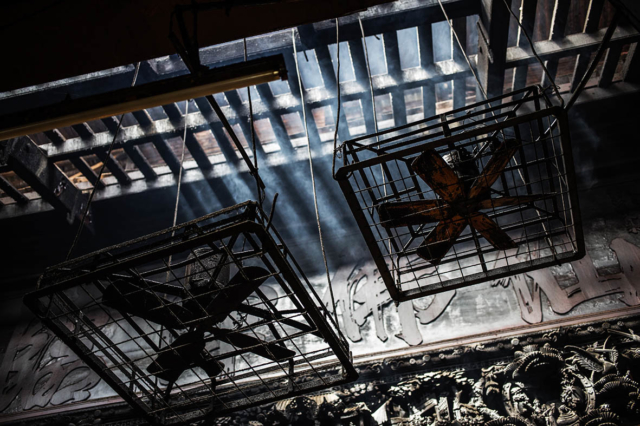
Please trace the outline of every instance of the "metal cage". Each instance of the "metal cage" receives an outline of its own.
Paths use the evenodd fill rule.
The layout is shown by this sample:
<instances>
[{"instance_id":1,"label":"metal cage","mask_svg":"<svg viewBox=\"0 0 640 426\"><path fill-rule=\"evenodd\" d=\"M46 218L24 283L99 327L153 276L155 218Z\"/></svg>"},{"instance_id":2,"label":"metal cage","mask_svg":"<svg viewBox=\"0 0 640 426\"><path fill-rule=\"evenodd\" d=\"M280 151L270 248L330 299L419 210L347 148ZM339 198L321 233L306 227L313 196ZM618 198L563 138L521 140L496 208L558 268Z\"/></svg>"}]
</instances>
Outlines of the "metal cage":
<instances>
[{"instance_id":1,"label":"metal cage","mask_svg":"<svg viewBox=\"0 0 640 426\"><path fill-rule=\"evenodd\" d=\"M578 259L585 254L566 113L562 108L553 106L541 88L535 86L419 121L347 141L341 147L338 153L344 163L335 175L393 300L403 301Z\"/></svg>"},{"instance_id":2,"label":"metal cage","mask_svg":"<svg viewBox=\"0 0 640 426\"><path fill-rule=\"evenodd\" d=\"M48 269L40 279L37 290L25 296L25 303L118 394L149 421L156 424L181 424L333 386L353 380L358 376L351 363L348 345L335 323L266 216L255 202L246 202L178 226L92 253Z\"/></svg>"}]
</instances>

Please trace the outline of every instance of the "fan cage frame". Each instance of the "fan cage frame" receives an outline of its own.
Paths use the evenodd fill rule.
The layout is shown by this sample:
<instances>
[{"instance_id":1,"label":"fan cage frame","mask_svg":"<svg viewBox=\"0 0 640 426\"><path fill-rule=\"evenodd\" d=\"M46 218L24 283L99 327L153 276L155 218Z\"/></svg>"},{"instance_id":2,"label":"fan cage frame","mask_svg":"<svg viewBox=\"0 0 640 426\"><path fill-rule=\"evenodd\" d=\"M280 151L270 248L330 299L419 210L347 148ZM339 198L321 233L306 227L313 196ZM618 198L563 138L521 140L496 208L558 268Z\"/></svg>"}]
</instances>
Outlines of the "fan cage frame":
<instances>
[{"instance_id":1,"label":"fan cage frame","mask_svg":"<svg viewBox=\"0 0 640 426\"><path fill-rule=\"evenodd\" d=\"M405 301L580 259L585 255L585 249L567 117L565 109L554 105L540 86L533 86L421 120L345 141L335 155L343 161L335 175L390 295L395 301ZM496 249L469 225L437 267L416 255L416 246L436 225L412 225L387 229L383 227L377 209L383 202L439 199L426 182L418 177L409 164L425 150L434 149L442 156L464 147L473 154L480 173L491 155L491 140L503 141L507 139L518 139L523 143L495 183L491 188L492 192L516 197L530 194L543 196L544 207L537 201L528 209L520 206L513 210L493 207L487 215L502 227L503 217L509 217L509 232L521 231L519 238L511 238L519 245L516 253ZM532 211L536 212L537 225L544 229L533 232L531 216ZM561 224L552 226L554 220L560 220ZM521 220L513 219L515 214L520 215ZM481 153L476 158L474 149Z\"/></svg>"},{"instance_id":2,"label":"fan cage frame","mask_svg":"<svg viewBox=\"0 0 640 426\"><path fill-rule=\"evenodd\" d=\"M37 289L25 297L24 302L39 318L119 395L150 423L166 425L181 424L224 415L239 410L332 387L355 380L359 376L352 364L348 343L325 306L267 216L255 202L247 201L178 226L100 250L49 268L39 279ZM165 296L166 284L188 288L193 279L205 273L217 283L221 273L211 274L215 266L223 269L227 267L239 275L248 273L247 266L260 266L269 272L261 286L242 302L244 317L237 310L230 313L223 324L232 327L219 335L242 334L257 337L267 342L281 345L296 353L293 358L278 361L265 358L250 352L261 348L270 353L266 344L237 348L233 342L225 342L211 332L203 333L207 345L204 351L226 366L215 381L202 371L189 367L165 399L167 382L152 375L146 370L158 353L174 351L169 346L178 337L200 327L216 326L219 315L202 313L184 323L178 318L180 329L173 329L105 304L104 289L119 279L134 280L155 295L163 296L155 310L163 315L174 315L180 305L203 303L202 295L188 292L181 300ZM230 284L204 294L212 297L233 294ZM206 259L217 253L226 253L217 264L207 263ZM135 296L133 292L122 296L122 300ZM228 363L239 368L228 372ZM186 266L200 264L197 270Z\"/></svg>"}]
</instances>

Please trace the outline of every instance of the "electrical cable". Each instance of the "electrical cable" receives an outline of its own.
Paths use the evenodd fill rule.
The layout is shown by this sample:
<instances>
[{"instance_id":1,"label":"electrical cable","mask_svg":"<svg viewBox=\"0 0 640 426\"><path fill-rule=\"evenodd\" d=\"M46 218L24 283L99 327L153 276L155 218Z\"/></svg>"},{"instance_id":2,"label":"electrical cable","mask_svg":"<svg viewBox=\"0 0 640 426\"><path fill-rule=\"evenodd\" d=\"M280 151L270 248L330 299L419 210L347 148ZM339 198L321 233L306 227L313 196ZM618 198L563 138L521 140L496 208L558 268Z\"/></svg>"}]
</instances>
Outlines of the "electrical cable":
<instances>
[{"instance_id":1,"label":"electrical cable","mask_svg":"<svg viewBox=\"0 0 640 426\"><path fill-rule=\"evenodd\" d=\"M335 180L335 161L338 150L337 144L339 124L340 119L341 107L341 101L340 78L340 65L341 67L340 58L339 29L339 23L338 18L335 19L336 29L336 39L337 59L336 82L336 91L337 105L336 122L334 136L334 146L332 170L332 175Z\"/></svg>"},{"instance_id":2,"label":"electrical cable","mask_svg":"<svg viewBox=\"0 0 640 426\"><path fill-rule=\"evenodd\" d=\"M97 188L107 163L110 159L116 141L120 130L122 126L122 121L125 115L123 112L120 117L118 124L111 142L108 149L105 159L103 162L97 177L96 183L93 187L91 191L77 231L71 246L66 256L65 261L69 259L78 241L81 234L92 202ZM134 87L138 77L141 62L138 62L136 65L131 85L131 87Z\"/></svg>"},{"instance_id":3,"label":"electrical cable","mask_svg":"<svg viewBox=\"0 0 640 426\"><path fill-rule=\"evenodd\" d=\"M295 28L292 28L292 36L293 52L296 68L296 72L298 80L298 84L300 92L304 126L307 142L310 170L313 194L316 219L318 230L322 254L328 283L335 322L339 332L340 330L339 322L337 316L335 298L332 285L323 238L317 199L317 195L314 171L312 158L311 143L308 134L306 107L304 96L304 89L302 84L300 71L298 62L296 45Z\"/></svg>"},{"instance_id":4,"label":"electrical cable","mask_svg":"<svg viewBox=\"0 0 640 426\"><path fill-rule=\"evenodd\" d=\"M254 167L257 174L258 171L258 166L257 149L255 133L254 120L252 102L250 86L247 86L247 92L249 108L249 116L251 131L252 146L252 150L254 158ZM263 208L263 202L265 197L265 193L262 189L260 185L256 182L257 186L258 198L258 202L261 209ZM243 39L244 53L244 62L247 62L248 58L247 43L246 38Z\"/></svg>"}]
</instances>

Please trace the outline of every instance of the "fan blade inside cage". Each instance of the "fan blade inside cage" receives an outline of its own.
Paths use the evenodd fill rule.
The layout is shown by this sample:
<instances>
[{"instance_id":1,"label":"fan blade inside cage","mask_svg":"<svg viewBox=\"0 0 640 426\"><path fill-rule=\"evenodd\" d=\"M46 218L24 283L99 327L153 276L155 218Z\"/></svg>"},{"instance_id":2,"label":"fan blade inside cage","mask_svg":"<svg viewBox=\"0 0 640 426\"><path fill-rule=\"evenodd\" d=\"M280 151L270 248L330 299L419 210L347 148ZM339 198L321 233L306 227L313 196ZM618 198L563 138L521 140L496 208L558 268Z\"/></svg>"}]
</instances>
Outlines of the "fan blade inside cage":
<instances>
[{"instance_id":1,"label":"fan blade inside cage","mask_svg":"<svg viewBox=\"0 0 640 426\"><path fill-rule=\"evenodd\" d=\"M389 228L414 225L419 225L425 223L436 222L448 219L452 214L451 209L439 200L415 200L417 201L399 202L390 202L379 205L377 209L382 227Z\"/></svg>"},{"instance_id":2,"label":"fan blade inside cage","mask_svg":"<svg viewBox=\"0 0 640 426\"><path fill-rule=\"evenodd\" d=\"M492 198L479 201L475 206L473 206L475 210L481 210L490 209L508 206L515 206L523 204L527 204L542 200L549 197L549 195L528 195L526 196L518 196L512 197L512 196L496 198Z\"/></svg>"},{"instance_id":3,"label":"fan blade inside cage","mask_svg":"<svg viewBox=\"0 0 640 426\"><path fill-rule=\"evenodd\" d=\"M183 324L193 320L193 315L187 309L160 296L151 290L143 288L133 283L120 279L107 286L103 294L103 303L107 306L167 327L174 329L182 329L187 327Z\"/></svg>"},{"instance_id":4,"label":"fan blade inside cage","mask_svg":"<svg viewBox=\"0 0 640 426\"><path fill-rule=\"evenodd\" d=\"M184 370L192 368L196 366L202 367L210 377L214 377L222 371L222 364L208 356L204 356L205 343L204 338L204 332L200 331L192 331L184 334L180 336L170 345L162 349L156 358L147 369L149 373L163 380L173 382L177 380Z\"/></svg>"},{"instance_id":5,"label":"fan blade inside cage","mask_svg":"<svg viewBox=\"0 0 640 426\"><path fill-rule=\"evenodd\" d=\"M474 215L469 219L470 225L474 228L490 243L497 249L505 250L518 247L517 245L506 232L501 229L496 223L483 213L479 213Z\"/></svg>"},{"instance_id":6,"label":"fan blade inside cage","mask_svg":"<svg viewBox=\"0 0 640 426\"><path fill-rule=\"evenodd\" d=\"M222 321L256 290L262 285L270 275L266 269L259 267L245 267L239 272L229 281L227 286L221 289L215 294L213 299L206 308L207 312L212 316L212 322L217 323Z\"/></svg>"},{"instance_id":7,"label":"fan blade inside cage","mask_svg":"<svg viewBox=\"0 0 640 426\"><path fill-rule=\"evenodd\" d=\"M464 197L464 188L456 174L440 155L434 150L430 149L425 151L412 162L412 169L417 174L433 189L433 191L446 201L452 203Z\"/></svg>"},{"instance_id":8,"label":"fan blade inside cage","mask_svg":"<svg viewBox=\"0 0 640 426\"><path fill-rule=\"evenodd\" d=\"M459 236L467 225L467 220L459 215L455 215L452 219L438 223L434 229L428 234L424 241L417 250L417 254L434 265L438 265L442 259L451 248Z\"/></svg>"},{"instance_id":9,"label":"fan blade inside cage","mask_svg":"<svg viewBox=\"0 0 640 426\"><path fill-rule=\"evenodd\" d=\"M485 166L482 173L473 184L470 190L469 198L476 198L491 187L499 177L506 167L521 145L521 141L514 139L508 139L503 142L496 150Z\"/></svg>"},{"instance_id":10,"label":"fan blade inside cage","mask_svg":"<svg viewBox=\"0 0 640 426\"><path fill-rule=\"evenodd\" d=\"M274 343L264 341L255 337L240 333L216 328L212 328L212 332L216 338L240 349L246 349L255 354L274 361L281 362L294 357L297 353L289 349L284 346Z\"/></svg>"}]
</instances>

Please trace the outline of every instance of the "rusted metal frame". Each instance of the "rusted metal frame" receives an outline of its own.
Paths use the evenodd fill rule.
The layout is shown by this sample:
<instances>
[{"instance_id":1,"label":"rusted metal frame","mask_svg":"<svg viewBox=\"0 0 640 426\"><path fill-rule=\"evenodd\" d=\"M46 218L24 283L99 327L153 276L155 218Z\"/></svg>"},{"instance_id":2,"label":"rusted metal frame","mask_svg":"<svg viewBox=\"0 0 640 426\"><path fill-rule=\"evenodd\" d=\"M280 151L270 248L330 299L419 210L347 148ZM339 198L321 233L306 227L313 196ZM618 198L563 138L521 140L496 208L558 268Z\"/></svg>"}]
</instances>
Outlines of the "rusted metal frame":
<instances>
[{"instance_id":1,"label":"rusted metal frame","mask_svg":"<svg viewBox=\"0 0 640 426\"><path fill-rule=\"evenodd\" d=\"M590 34L596 32L599 28L599 23L602 12L604 6L605 0L590 0L583 30L583 33ZM577 57L571 81L571 86L570 90L573 91L577 88L581 78L585 73L588 68L590 58L590 54L584 53L580 53Z\"/></svg>"},{"instance_id":2,"label":"rusted metal frame","mask_svg":"<svg viewBox=\"0 0 640 426\"><path fill-rule=\"evenodd\" d=\"M364 213L361 208L360 203L353 191L351 184L347 179L338 179L338 182L343 192L353 214L357 224L368 246L374 261L381 276L390 295L393 300L399 300L402 298L400 290L396 285L390 285L394 280L384 259L384 256L380 250L376 239L372 232Z\"/></svg>"},{"instance_id":3,"label":"rusted metal frame","mask_svg":"<svg viewBox=\"0 0 640 426\"><path fill-rule=\"evenodd\" d=\"M151 420L148 414L148 409L147 405L142 403L135 392L131 391L111 370L103 368L105 364L85 346L81 344L77 346L77 339L59 319L52 319L43 314L46 310L46 306L36 297L31 297L27 295L24 300L25 304L30 307L32 311L41 313L40 319L49 329L53 330L57 336L63 343L72 348L76 348L75 352L82 361L94 371L101 372L100 376L113 390L120 389L119 396L123 398L128 404L136 409L146 417Z\"/></svg>"},{"instance_id":4,"label":"rusted metal frame","mask_svg":"<svg viewBox=\"0 0 640 426\"><path fill-rule=\"evenodd\" d=\"M453 290L492 280L508 277L515 274L525 273L534 270L539 269L538 265L546 264L543 260L535 259L527 263L496 268L489 270L487 274L480 273L460 278L453 279L445 286L438 284L425 285L420 288L406 290L402 292L400 302L407 301L423 297L440 293L444 291ZM559 262L564 263L579 259L582 257L567 252L558 254L557 257Z\"/></svg>"},{"instance_id":5,"label":"rusted metal frame","mask_svg":"<svg viewBox=\"0 0 640 426\"><path fill-rule=\"evenodd\" d=\"M555 3L552 18L550 33L548 39L550 41L555 41L564 38L564 36L571 0L555 0ZM549 74L544 73L541 82L541 87L546 87L552 84L556 77L558 66L558 59L549 59L545 64Z\"/></svg>"},{"instance_id":6,"label":"rusted metal frame","mask_svg":"<svg viewBox=\"0 0 640 426\"><path fill-rule=\"evenodd\" d=\"M307 309L307 313L311 318L316 327L320 331L340 362L345 372L343 376L345 381L351 380L357 378L358 374L352 364L344 338L339 331L338 325L332 320L327 320L327 316L322 315L316 303L319 299L316 294L316 301L312 300L308 293L310 286L307 282L307 288L301 283L297 275L286 261L277 248L277 245L272 236L262 227L256 225L255 233L263 244L273 248L278 255L272 255L272 260L291 288ZM329 321L333 323L335 330L328 326L325 321Z\"/></svg>"},{"instance_id":7,"label":"rusted metal frame","mask_svg":"<svg viewBox=\"0 0 640 426\"><path fill-rule=\"evenodd\" d=\"M502 122L488 124L482 128L472 129L464 133L457 133L449 137L448 142L454 143L472 137L497 131L507 127L523 123L550 115L559 115L563 112L555 106L541 111L535 111L529 114L508 119ZM384 154L377 157L363 160L356 164L350 164L338 170L337 175L338 179L344 179L349 172L359 169L377 165L390 160L403 157L421 152L426 149L435 148L441 145L442 140L439 140L415 146L409 147L403 150Z\"/></svg>"},{"instance_id":8,"label":"rusted metal frame","mask_svg":"<svg viewBox=\"0 0 640 426\"><path fill-rule=\"evenodd\" d=\"M521 4L520 9L520 22L525 32L533 37L535 20L537 8L537 0L520 0ZM514 91L526 87L526 83L528 70L528 65L522 65L513 68L512 91ZM518 32L516 46L530 50L530 47L526 38L523 33L523 29L518 26Z\"/></svg>"},{"instance_id":9,"label":"rusted metal frame","mask_svg":"<svg viewBox=\"0 0 640 426\"><path fill-rule=\"evenodd\" d=\"M439 120L441 116L430 116L423 119L406 125L380 131L376 135L380 136L406 129L433 121ZM395 137L387 138L379 143L373 144L367 144L366 146L386 144L405 137L421 133L430 130L441 127L443 125L438 121L436 124L415 130ZM453 115L455 118L448 120L448 124L466 120L473 117L485 115L488 111L477 111L463 117L456 117L457 114L468 109L467 107L447 112L446 116ZM490 106L491 109L500 110L515 105L519 105L523 102L516 100L512 100L504 105ZM495 100L501 100L510 97L515 94L531 92L532 88L524 88L519 91L499 96ZM358 142L369 139L376 134L353 138L346 143L352 145ZM477 102L477 107L489 105L493 100Z\"/></svg>"},{"instance_id":10,"label":"rusted metal frame","mask_svg":"<svg viewBox=\"0 0 640 426\"><path fill-rule=\"evenodd\" d=\"M5 192L5 193L19 204L26 204L29 200L24 194L17 189L8 181L4 177L0 175L0 189Z\"/></svg>"},{"instance_id":11,"label":"rusted metal frame","mask_svg":"<svg viewBox=\"0 0 640 426\"><path fill-rule=\"evenodd\" d=\"M125 144L124 149L127 154L139 170L144 176L147 181L152 181L157 179L158 175L150 164L144 156L140 149L137 145L129 144Z\"/></svg>"},{"instance_id":12,"label":"rusted metal frame","mask_svg":"<svg viewBox=\"0 0 640 426\"><path fill-rule=\"evenodd\" d=\"M117 180L119 184L127 186L131 184L132 180L124 169L120 165L117 161L112 154L110 155L105 151L100 150L96 152L96 156L98 156L102 161L106 163L106 166L112 174Z\"/></svg>"},{"instance_id":13,"label":"rusted metal frame","mask_svg":"<svg viewBox=\"0 0 640 426\"><path fill-rule=\"evenodd\" d=\"M52 163L34 142L26 136L0 142L0 169L12 170L53 207L66 213L69 223L81 216L84 204L87 200L87 196L80 191L59 169L56 165Z\"/></svg>"},{"instance_id":14,"label":"rusted metal frame","mask_svg":"<svg viewBox=\"0 0 640 426\"><path fill-rule=\"evenodd\" d=\"M90 183L95 186L99 189L104 189L105 185L103 181L99 179L97 174L88 164L82 157L76 157L70 159L71 163L75 166Z\"/></svg>"},{"instance_id":15,"label":"rusted metal frame","mask_svg":"<svg viewBox=\"0 0 640 426\"><path fill-rule=\"evenodd\" d=\"M612 44L609 48L605 56L604 63L598 82L598 87L607 87L611 84L622 53L622 44Z\"/></svg>"}]
</instances>

